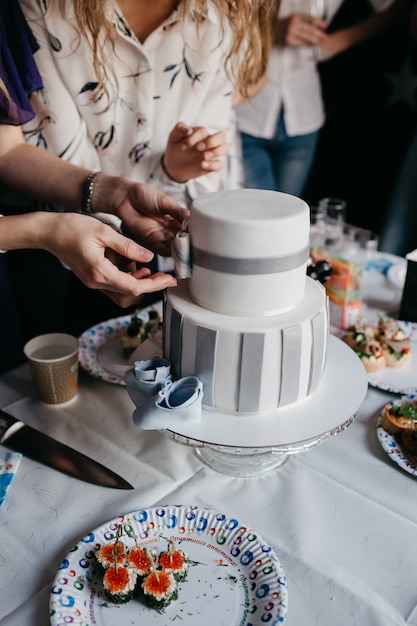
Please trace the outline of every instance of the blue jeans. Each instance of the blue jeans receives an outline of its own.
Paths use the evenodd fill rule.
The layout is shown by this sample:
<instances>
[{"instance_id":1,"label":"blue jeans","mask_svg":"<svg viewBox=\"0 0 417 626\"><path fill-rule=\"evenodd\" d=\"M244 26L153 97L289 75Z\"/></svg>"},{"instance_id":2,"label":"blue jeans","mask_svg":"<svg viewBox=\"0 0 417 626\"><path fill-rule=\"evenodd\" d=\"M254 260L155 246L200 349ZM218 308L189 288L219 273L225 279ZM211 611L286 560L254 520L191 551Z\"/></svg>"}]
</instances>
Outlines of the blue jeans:
<instances>
[{"instance_id":1,"label":"blue jeans","mask_svg":"<svg viewBox=\"0 0 417 626\"><path fill-rule=\"evenodd\" d=\"M245 133L241 133L245 183L245 187L249 188L274 190L298 196L302 194L313 160L318 139L319 131L303 135L291 136L287 135L282 113L277 122L277 127L275 135L271 140L252 136Z\"/></svg>"}]
</instances>

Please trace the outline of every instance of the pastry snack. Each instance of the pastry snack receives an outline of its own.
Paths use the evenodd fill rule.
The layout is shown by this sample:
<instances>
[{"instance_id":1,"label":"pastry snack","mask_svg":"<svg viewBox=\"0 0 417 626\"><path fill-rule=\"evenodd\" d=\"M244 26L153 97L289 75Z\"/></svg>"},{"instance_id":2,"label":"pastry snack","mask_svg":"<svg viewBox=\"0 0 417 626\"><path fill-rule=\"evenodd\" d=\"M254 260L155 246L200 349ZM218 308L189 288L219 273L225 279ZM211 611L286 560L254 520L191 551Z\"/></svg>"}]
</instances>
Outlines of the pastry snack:
<instances>
[{"instance_id":1,"label":"pastry snack","mask_svg":"<svg viewBox=\"0 0 417 626\"><path fill-rule=\"evenodd\" d=\"M104 596L111 602L117 604L127 603L136 596L142 599L145 604L151 608L162 611L173 601L178 598L178 584L186 579L188 571L188 558L185 553L177 549L171 540L168 544L167 549L160 552L158 557L155 551L140 545L131 523L125 522L118 525L115 539L104 545L97 548L96 559L102 577ZM134 545L129 547L121 540L122 536L134 541Z\"/></svg>"},{"instance_id":2,"label":"pastry snack","mask_svg":"<svg viewBox=\"0 0 417 626\"><path fill-rule=\"evenodd\" d=\"M117 562L118 565L124 565L126 561L126 548L122 541L117 540L99 548L96 554L96 559L98 564L104 569L114 565Z\"/></svg>"},{"instance_id":3,"label":"pastry snack","mask_svg":"<svg viewBox=\"0 0 417 626\"><path fill-rule=\"evenodd\" d=\"M127 556L127 560L129 567L133 568L139 576L144 576L148 574L151 570L151 566L152 562L149 556L141 546L136 546L130 550Z\"/></svg>"},{"instance_id":4,"label":"pastry snack","mask_svg":"<svg viewBox=\"0 0 417 626\"><path fill-rule=\"evenodd\" d=\"M381 315L376 332L376 336L382 347L388 367L402 367L410 362L411 358L410 345L410 339L398 324L396 320L392 318L383 318Z\"/></svg>"},{"instance_id":5,"label":"pastry snack","mask_svg":"<svg viewBox=\"0 0 417 626\"><path fill-rule=\"evenodd\" d=\"M172 573L177 582L181 582L186 579L188 571L188 566L187 557L183 551L176 549L173 542L169 542L167 550L163 552L159 555L159 566L166 571Z\"/></svg>"},{"instance_id":6,"label":"pastry snack","mask_svg":"<svg viewBox=\"0 0 417 626\"><path fill-rule=\"evenodd\" d=\"M381 419L381 426L389 433L395 436L405 452L409 453L413 455L417 455L417 400L412 400L399 404L387 404L384 409Z\"/></svg>"},{"instance_id":7,"label":"pastry snack","mask_svg":"<svg viewBox=\"0 0 417 626\"><path fill-rule=\"evenodd\" d=\"M151 561L151 571L143 580L141 586L146 604L151 608L161 611L165 609L172 601L178 598L178 592L177 583L173 574L162 569L157 569L156 562L149 551L145 549Z\"/></svg>"},{"instance_id":8,"label":"pastry snack","mask_svg":"<svg viewBox=\"0 0 417 626\"><path fill-rule=\"evenodd\" d=\"M132 599L136 587L137 575L135 571L129 567L117 565L116 563L110 566L104 571L103 582L106 598L112 602L118 604L127 603Z\"/></svg>"},{"instance_id":9,"label":"pastry snack","mask_svg":"<svg viewBox=\"0 0 417 626\"><path fill-rule=\"evenodd\" d=\"M141 309L136 309L132 316L130 324L120 338L122 344L124 357L128 360L138 346L161 328L162 323L162 319L157 310L151 309L149 312L149 317L148 321L144 321L141 317Z\"/></svg>"},{"instance_id":10,"label":"pastry snack","mask_svg":"<svg viewBox=\"0 0 417 626\"><path fill-rule=\"evenodd\" d=\"M357 353L367 372L376 372L381 370L386 367L386 361L384 353L380 344L375 338L375 328L365 324L361 317L355 326L350 327L344 341Z\"/></svg>"},{"instance_id":11,"label":"pastry snack","mask_svg":"<svg viewBox=\"0 0 417 626\"><path fill-rule=\"evenodd\" d=\"M358 355L368 372L376 372L388 367L398 368L407 365L411 361L410 339L395 319L388 317L380 316L378 324L374 326L365 323L364 318L359 318L356 324L348 329L347 333L344 340Z\"/></svg>"}]
</instances>

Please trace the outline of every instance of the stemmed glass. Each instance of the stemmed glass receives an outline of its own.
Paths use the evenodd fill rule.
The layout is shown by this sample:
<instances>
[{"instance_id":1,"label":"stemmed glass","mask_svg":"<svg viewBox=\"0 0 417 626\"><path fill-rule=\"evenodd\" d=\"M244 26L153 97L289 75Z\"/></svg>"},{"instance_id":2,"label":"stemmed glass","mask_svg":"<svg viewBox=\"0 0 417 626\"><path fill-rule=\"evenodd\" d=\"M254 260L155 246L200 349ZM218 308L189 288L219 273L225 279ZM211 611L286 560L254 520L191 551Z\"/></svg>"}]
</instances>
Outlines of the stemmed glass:
<instances>
[{"instance_id":1,"label":"stemmed glass","mask_svg":"<svg viewBox=\"0 0 417 626\"><path fill-rule=\"evenodd\" d=\"M328 17L328 7L327 0L307 0L306 4L308 7L307 11L309 15L324 20ZM313 58L316 60L320 59L319 46L315 45L312 47L313 51Z\"/></svg>"},{"instance_id":2,"label":"stemmed glass","mask_svg":"<svg viewBox=\"0 0 417 626\"><path fill-rule=\"evenodd\" d=\"M308 11L311 16L319 18L325 20L327 16L327 4L326 0L309 0L309 11Z\"/></svg>"}]
</instances>

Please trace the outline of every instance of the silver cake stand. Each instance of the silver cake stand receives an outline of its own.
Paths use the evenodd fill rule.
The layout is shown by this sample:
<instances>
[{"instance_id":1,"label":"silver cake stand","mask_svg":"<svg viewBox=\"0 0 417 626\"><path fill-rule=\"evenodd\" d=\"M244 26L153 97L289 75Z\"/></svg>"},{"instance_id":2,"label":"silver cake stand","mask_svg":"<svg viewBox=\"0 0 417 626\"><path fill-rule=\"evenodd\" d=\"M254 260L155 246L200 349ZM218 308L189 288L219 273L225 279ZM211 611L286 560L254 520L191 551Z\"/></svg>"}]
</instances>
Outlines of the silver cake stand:
<instances>
[{"instance_id":1,"label":"silver cake stand","mask_svg":"<svg viewBox=\"0 0 417 626\"><path fill-rule=\"evenodd\" d=\"M239 416L203 410L203 418L200 423L185 425L179 433L166 429L162 430L163 434L174 442L194 448L196 454L201 461L217 472L239 477L259 477L279 467L293 455L313 449L330 437L345 430L352 422L357 411L365 398L368 383L365 369L353 350L339 339L330 335L328 345L326 364L319 387L313 394L299 402L266 414L251 416Z\"/></svg>"}]
</instances>

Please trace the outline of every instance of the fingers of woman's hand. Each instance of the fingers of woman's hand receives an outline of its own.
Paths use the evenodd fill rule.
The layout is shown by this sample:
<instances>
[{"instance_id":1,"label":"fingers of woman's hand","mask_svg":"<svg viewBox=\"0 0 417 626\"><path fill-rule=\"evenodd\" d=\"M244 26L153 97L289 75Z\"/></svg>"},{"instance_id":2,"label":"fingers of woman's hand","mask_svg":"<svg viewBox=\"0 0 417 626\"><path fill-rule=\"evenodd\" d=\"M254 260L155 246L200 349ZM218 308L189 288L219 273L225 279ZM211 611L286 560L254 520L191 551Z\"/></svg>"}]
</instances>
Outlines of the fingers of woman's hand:
<instances>
[{"instance_id":1,"label":"fingers of woman's hand","mask_svg":"<svg viewBox=\"0 0 417 626\"><path fill-rule=\"evenodd\" d=\"M223 131L219 131L215 133L206 137L203 141L198 141L195 145L196 149L201 152L207 150L214 150L224 145L227 145L227 139L226 135Z\"/></svg>"},{"instance_id":2,"label":"fingers of woman's hand","mask_svg":"<svg viewBox=\"0 0 417 626\"><path fill-rule=\"evenodd\" d=\"M165 256L171 256L171 245L174 238L179 229L173 230L166 228L162 225L156 228L151 225L151 227L141 232L147 245L158 254Z\"/></svg>"},{"instance_id":3,"label":"fingers of woman's hand","mask_svg":"<svg viewBox=\"0 0 417 626\"><path fill-rule=\"evenodd\" d=\"M230 147L229 143L225 143L220 146L214 149L204 151L202 154L202 159L205 161L211 161L219 158L228 154Z\"/></svg>"},{"instance_id":4,"label":"fingers of woman's hand","mask_svg":"<svg viewBox=\"0 0 417 626\"><path fill-rule=\"evenodd\" d=\"M156 291L162 290L169 287L174 287L177 285L177 281L175 277L169 274L161 272L158 272L142 277L139 273L138 281L140 284L141 293L150 293ZM134 275L136 278L138 275L136 272Z\"/></svg>"},{"instance_id":5,"label":"fingers of woman's hand","mask_svg":"<svg viewBox=\"0 0 417 626\"><path fill-rule=\"evenodd\" d=\"M305 14L293 14L288 22L288 25L285 42L287 45L300 46L320 45L325 42L327 35L325 31L327 24L324 20Z\"/></svg>"},{"instance_id":6,"label":"fingers of woman's hand","mask_svg":"<svg viewBox=\"0 0 417 626\"><path fill-rule=\"evenodd\" d=\"M122 308L126 308L135 304L140 300L143 294L161 291L167 288L176 286L178 281L172 276L167 274L159 273L142 277L142 273L140 269L136 274L137 278L133 275L125 275L126 277L134 281L135 287L133 291L127 291L122 293L108 289L101 289L101 291Z\"/></svg>"},{"instance_id":7,"label":"fingers of woman's hand","mask_svg":"<svg viewBox=\"0 0 417 626\"><path fill-rule=\"evenodd\" d=\"M192 133L192 129L188 125L183 122L178 122L172 130L169 135L168 141L171 143L181 143L186 137Z\"/></svg>"},{"instance_id":8,"label":"fingers of woman's hand","mask_svg":"<svg viewBox=\"0 0 417 626\"><path fill-rule=\"evenodd\" d=\"M189 210L179 204L166 194L154 188L153 188L156 193L156 204L155 202L156 210L152 213L157 214L162 215L168 215L176 221L181 225L182 221L189 216ZM151 212L147 214L152 216Z\"/></svg>"},{"instance_id":9,"label":"fingers of woman's hand","mask_svg":"<svg viewBox=\"0 0 417 626\"><path fill-rule=\"evenodd\" d=\"M200 142L208 140L210 136L209 133L205 127L193 127L191 133L187 137L183 139L181 147L184 150L186 150L194 147Z\"/></svg>"},{"instance_id":10,"label":"fingers of woman's hand","mask_svg":"<svg viewBox=\"0 0 417 626\"><path fill-rule=\"evenodd\" d=\"M224 132L220 131L210 135L205 127L194 127L191 134L186 137L181 143L180 150L173 144L167 144L164 160L164 166L169 176L178 182L184 182L210 172L215 172L223 168L223 164L219 159L229 151L229 146L226 141L226 136Z\"/></svg>"},{"instance_id":11,"label":"fingers of woman's hand","mask_svg":"<svg viewBox=\"0 0 417 626\"><path fill-rule=\"evenodd\" d=\"M180 205L169 196L151 185L144 183L140 183L132 182L129 188L127 201L118 213L127 226L126 219L132 212L132 207L135 211L134 218L139 220L141 215L149 217L153 219L168 215L175 220L181 225L182 220L186 218L189 214L188 210Z\"/></svg>"},{"instance_id":12,"label":"fingers of woman's hand","mask_svg":"<svg viewBox=\"0 0 417 626\"><path fill-rule=\"evenodd\" d=\"M107 232L107 236L102 238L102 242L106 248L106 256L120 268L121 258L128 261L135 261L145 263L150 262L154 255L151 251L138 244L133 240L118 233L110 228L111 232Z\"/></svg>"},{"instance_id":13,"label":"fingers of woman's hand","mask_svg":"<svg viewBox=\"0 0 417 626\"><path fill-rule=\"evenodd\" d=\"M215 160L211 159L209 160L203 160L201 164L201 167L204 172L216 172L221 170L224 166L223 162L219 160Z\"/></svg>"}]
</instances>

